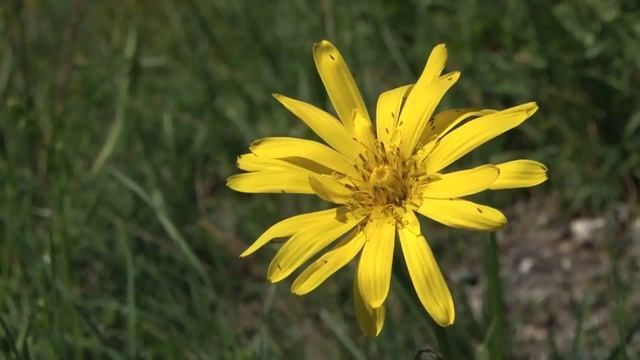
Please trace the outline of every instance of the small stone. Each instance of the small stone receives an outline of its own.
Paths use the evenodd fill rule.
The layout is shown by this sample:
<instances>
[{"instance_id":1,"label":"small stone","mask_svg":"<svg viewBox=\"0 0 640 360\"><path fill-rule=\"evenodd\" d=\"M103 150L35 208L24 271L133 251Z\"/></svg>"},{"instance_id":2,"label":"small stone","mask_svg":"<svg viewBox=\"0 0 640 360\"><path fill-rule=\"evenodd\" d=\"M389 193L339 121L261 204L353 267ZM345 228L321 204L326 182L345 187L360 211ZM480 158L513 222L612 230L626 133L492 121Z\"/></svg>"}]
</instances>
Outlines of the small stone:
<instances>
[{"instance_id":1,"label":"small stone","mask_svg":"<svg viewBox=\"0 0 640 360\"><path fill-rule=\"evenodd\" d=\"M534 261L533 259L529 257L524 257L519 263L518 267L518 271L523 274L528 274L534 265Z\"/></svg>"},{"instance_id":2,"label":"small stone","mask_svg":"<svg viewBox=\"0 0 640 360\"><path fill-rule=\"evenodd\" d=\"M581 243L589 242L593 240L601 234L605 227L606 223L605 219L602 217L582 217L584 218L579 218L572 221L569 226L572 239L573 239Z\"/></svg>"}]
</instances>

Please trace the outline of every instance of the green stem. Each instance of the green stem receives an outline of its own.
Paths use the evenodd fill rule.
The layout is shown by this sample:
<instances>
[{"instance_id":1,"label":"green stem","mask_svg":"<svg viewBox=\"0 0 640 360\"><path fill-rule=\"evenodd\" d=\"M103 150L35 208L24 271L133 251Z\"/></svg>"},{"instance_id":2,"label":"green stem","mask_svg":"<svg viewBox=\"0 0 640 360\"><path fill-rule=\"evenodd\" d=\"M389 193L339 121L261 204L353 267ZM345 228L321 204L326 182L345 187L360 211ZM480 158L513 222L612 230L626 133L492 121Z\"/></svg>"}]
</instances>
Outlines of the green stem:
<instances>
[{"instance_id":1,"label":"green stem","mask_svg":"<svg viewBox=\"0 0 640 360\"><path fill-rule=\"evenodd\" d=\"M450 360L454 359L450 344L449 339L446 328L444 328L435 323L436 322L431 321L433 331L437 341L441 355L443 360Z\"/></svg>"},{"instance_id":2,"label":"green stem","mask_svg":"<svg viewBox=\"0 0 640 360\"><path fill-rule=\"evenodd\" d=\"M499 252L495 233L490 233L485 243L484 252L485 269L487 278L488 315L493 328L486 340L489 350L492 359L503 359L507 351L507 344L508 344L504 304L503 299L503 286L499 272L500 267L499 260Z\"/></svg>"}]
</instances>

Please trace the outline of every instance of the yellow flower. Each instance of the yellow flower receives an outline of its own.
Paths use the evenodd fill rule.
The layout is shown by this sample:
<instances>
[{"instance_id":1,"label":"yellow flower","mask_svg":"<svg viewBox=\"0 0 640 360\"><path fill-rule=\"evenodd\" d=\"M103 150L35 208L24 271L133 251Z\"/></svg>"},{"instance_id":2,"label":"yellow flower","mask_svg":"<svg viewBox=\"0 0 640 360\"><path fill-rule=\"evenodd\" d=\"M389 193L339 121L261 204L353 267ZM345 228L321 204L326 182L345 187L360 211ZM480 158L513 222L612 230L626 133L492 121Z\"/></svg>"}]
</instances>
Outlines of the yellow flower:
<instances>
[{"instance_id":1,"label":"yellow flower","mask_svg":"<svg viewBox=\"0 0 640 360\"><path fill-rule=\"evenodd\" d=\"M424 70L417 82L382 93L377 102L375 131L356 84L341 54L329 41L322 41L313 47L315 64L339 119L309 104L277 94L276 99L311 128L327 145L314 141L288 137L270 137L257 140L250 145L250 153L239 156L238 167L248 172L229 177L228 186L237 191L249 193L291 193L314 194L339 206L331 209L299 215L281 221L267 229L240 257L248 256L275 238L289 238L280 248L268 268L268 280L278 283L331 244L338 243L310 264L293 282L291 291L299 295L307 294L360 254L353 286L357 320L362 331L369 336L378 335L384 323L384 303L389 291L393 256L397 233L409 274L422 305L439 326L448 326L454 322L455 312L451 294L420 226L416 212L448 226L471 230L498 230L508 221L499 210L462 199L480 191L534 186L547 180L546 166L531 160L518 160L445 173L447 166L487 141L521 124L538 109L533 102L498 111L485 109L448 109L434 116L434 110L447 90L458 80L460 72L443 74L448 49L441 43L432 50Z\"/></svg>"}]
</instances>

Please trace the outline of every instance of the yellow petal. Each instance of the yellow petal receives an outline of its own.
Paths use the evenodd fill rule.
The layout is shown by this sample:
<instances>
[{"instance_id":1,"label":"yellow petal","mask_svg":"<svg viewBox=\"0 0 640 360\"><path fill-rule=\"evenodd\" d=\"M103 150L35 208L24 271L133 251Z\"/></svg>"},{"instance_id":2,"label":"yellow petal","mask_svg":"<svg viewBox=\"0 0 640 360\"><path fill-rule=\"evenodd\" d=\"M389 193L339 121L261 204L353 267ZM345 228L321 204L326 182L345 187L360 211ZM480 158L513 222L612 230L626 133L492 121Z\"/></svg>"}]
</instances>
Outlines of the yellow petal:
<instances>
[{"instance_id":1,"label":"yellow petal","mask_svg":"<svg viewBox=\"0 0 640 360\"><path fill-rule=\"evenodd\" d=\"M458 171L442 175L440 179L428 183L424 188L422 194L423 197L445 199L461 197L477 193L488 189L495 181L499 177L500 171L495 165L484 165L471 169Z\"/></svg>"},{"instance_id":2,"label":"yellow petal","mask_svg":"<svg viewBox=\"0 0 640 360\"><path fill-rule=\"evenodd\" d=\"M432 49L422 74L409 94L407 98L399 118L398 127L401 131L402 141L401 148L404 155L410 155L420 138L427 121L443 95L457 80L459 73L453 73L440 77L445 66L448 54L445 44L439 44ZM443 77L448 79L451 81L443 81ZM415 134L416 130L421 133Z\"/></svg>"},{"instance_id":3,"label":"yellow petal","mask_svg":"<svg viewBox=\"0 0 640 360\"><path fill-rule=\"evenodd\" d=\"M444 69L448 55L446 45L441 43L435 46L432 50L428 58L424 69L418 81L417 85L420 86L423 84L428 84L432 82L438 78L441 74Z\"/></svg>"},{"instance_id":4,"label":"yellow petal","mask_svg":"<svg viewBox=\"0 0 640 360\"><path fill-rule=\"evenodd\" d=\"M257 171L276 172L291 171L291 170L304 172L305 171L316 173L327 173L326 168L319 166L311 166L310 164L306 168L284 160L260 157L252 153L247 153L239 156L237 160L237 165L239 169L247 171Z\"/></svg>"},{"instance_id":5,"label":"yellow petal","mask_svg":"<svg viewBox=\"0 0 640 360\"><path fill-rule=\"evenodd\" d=\"M284 243L270 263L268 270L268 279L272 282L279 282L288 276L306 261L358 224L363 216L356 216L350 213L346 213L340 218L335 218L323 223L313 224L308 226L296 233L288 240Z\"/></svg>"},{"instance_id":6,"label":"yellow petal","mask_svg":"<svg viewBox=\"0 0 640 360\"><path fill-rule=\"evenodd\" d=\"M547 180L547 168L544 164L531 160L515 160L495 165L500 169L500 175L496 181L490 186L491 190L530 187L537 185Z\"/></svg>"},{"instance_id":7,"label":"yellow petal","mask_svg":"<svg viewBox=\"0 0 640 360\"><path fill-rule=\"evenodd\" d=\"M366 243L364 244L358 267L357 276L361 294L366 304L372 308L378 308L383 304L387 297L390 285L394 245L395 239L395 224L391 221L384 219L378 220L369 220L365 228Z\"/></svg>"},{"instance_id":8,"label":"yellow petal","mask_svg":"<svg viewBox=\"0 0 640 360\"><path fill-rule=\"evenodd\" d=\"M305 269L296 279L292 284L291 291L297 295L303 295L309 293L320 285L329 277L352 260L361 249L365 241L365 237L363 231L354 231L342 241L334 248L320 257Z\"/></svg>"},{"instance_id":9,"label":"yellow petal","mask_svg":"<svg viewBox=\"0 0 640 360\"><path fill-rule=\"evenodd\" d=\"M307 172L293 171L283 171L279 172L263 171L239 174L231 176L227 180L227 186L235 191L247 193L286 193L309 194L313 194L314 192L309 183L309 175Z\"/></svg>"},{"instance_id":10,"label":"yellow petal","mask_svg":"<svg viewBox=\"0 0 640 360\"><path fill-rule=\"evenodd\" d=\"M384 305L374 309L370 307L365 303L361 294L357 280L357 276L354 276L353 290L354 294L355 315L360 329L365 336L373 337L378 336L381 331L384 324L385 314L385 309Z\"/></svg>"},{"instance_id":11,"label":"yellow petal","mask_svg":"<svg viewBox=\"0 0 640 360\"><path fill-rule=\"evenodd\" d=\"M289 159L304 158L308 161L317 163L339 173L354 176L358 176L355 168L347 158L323 144L314 141L303 139L287 137L269 137L254 141L250 146L250 151L260 157L280 159Z\"/></svg>"},{"instance_id":12,"label":"yellow petal","mask_svg":"<svg viewBox=\"0 0 640 360\"><path fill-rule=\"evenodd\" d=\"M428 122L428 124L423 133L420 143L427 143L434 135L439 140L443 138L447 134L454 128L463 122L473 117L478 117L498 112L497 110L489 109L480 109L482 110L468 111L461 113L453 119L443 118L445 115L432 117Z\"/></svg>"},{"instance_id":13,"label":"yellow petal","mask_svg":"<svg viewBox=\"0 0 640 360\"><path fill-rule=\"evenodd\" d=\"M353 127L347 129L336 119L328 113L310 104L274 93L274 97L286 107L290 111L309 126L315 133L329 145L339 152L350 158L357 156L357 150L356 143L353 139Z\"/></svg>"},{"instance_id":14,"label":"yellow petal","mask_svg":"<svg viewBox=\"0 0 640 360\"><path fill-rule=\"evenodd\" d=\"M341 215L345 211L344 208L335 208L326 210L302 214L285 219L273 225L268 229L248 248L239 257L245 257L250 255L275 238L288 237L312 224L327 223Z\"/></svg>"},{"instance_id":15,"label":"yellow petal","mask_svg":"<svg viewBox=\"0 0 640 360\"><path fill-rule=\"evenodd\" d=\"M422 135L435 109L446 92L450 87L454 85L460 76L460 72L453 72L429 83L422 85L420 79L409 95L400 116L398 126L402 139L400 145L401 153L407 157L412 154Z\"/></svg>"},{"instance_id":16,"label":"yellow petal","mask_svg":"<svg viewBox=\"0 0 640 360\"><path fill-rule=\"evenodd\" d=\"M313 50L314 59L318 72L327 91L329 97L339 117L347 129L352 132L354 128L353 123L353 110L358 111L369 121L369 116L361 95L352 75L346 63L337 48L328 41L324 40L314 45Z\"/></svg>"},{"instance_id":17,"label":"yellow petal","mask_svg":"<svg viewBox=\"0 0 640 360\"><path fill-rule=\"evenodd\" d=\"M475 111L479 109L448 109L440 112L429 119L427 125L424 130L419 143L426 144L431 138L440 134L446 128L457 119L461 116L469 112Z\"/></svg>"},{"instance_id":18,"label":"yellow petal","mask_svg":"<svg viewBox=\"0 0 640 360\"><path fill-rule=\"evenodd\" d=\"M378 139L386 144L390 144L391 138L395 130L403 102L413 87L413 83L387 91L381 94L378 99L376 113L376 125L377 139Z\"/></svg>"},{"instance_id":19,"label":"yellow petal","mask_svg":"<svg viewBox=\"0 0 640 360\"><path fill-rule=\"evenodd\" d=\"M309 179L310 186L319 197L327 201L339 204L344 204L349 200L352 190L348 189L337 180L331 176L327 175L311 175Z\"/></svg>"},{"instance_id":20,"label":"yellow petal","mask_svg":"<svg viewBox=\"0 0 640 360\"><path fill-rule=\"evenodd\" d=\"M354 131L354 135L357 140L360 144L366 148L371 150L375 149L375 139L372 127L371 126L371 122L367 119L359 112L353 112Z\"/></svg>"},{"instance_id":21,"label":"yellow petal","mask_svg":"<svg viewBox=\"0 0 640 360\"><path fill-rule=\"evenodd\" d=\"M455 313L453 300L450 291L430 248L426 238L421 234L419 222L413 211L408 211L403 217L403 226L399 227L398 231L400 242L409 274L417 294L423 306L436 323L443 327L453 324L455 317Z\"/></svg>"},{"instance_id":22,"label":"yellow petal","mask_svg":"<svg viewBox=\"0 0 640 360\"><path fill-rule=\"evenodd\" d=\"M467 112L463 114L458 117L444 128L440 134L438 134L438 139L441 139L453 129L464 121L472 117L478 117L498 112L497 110L489 109L485 109L483 110L473 111Z\"/></svg>"},{"instance_id":23,"label":"yellow petal","mask_svg":"<svg viewBox=\"0 0 640 360\"><path fill-rule=\"evenodd\" d=\"M497 230L503 227L507 221L506 217L497 209L465 200L459 199L433 199L425 198L422 204L417 210L421 214L445 225L456 228L460 228L470 230Z\"/></svg>"},{"instance_id":24,"label":"yellow petal","mask_svg":"<svg viewBox=\"0 0 640 360\"><path fill-rule=\"evenodd\" d=\"M239 169L247 171L282 171L286 169L291 169L286 166L285 162L281 160L265 158L263 157L261 158L256 155L252 153L243 154L238 157L236 163Z\"/></svg>"},{"instance_id":25,"label":"yellow petal","mask_svg":"<svg viewBox=\"0 0 640 360\"><path fill-rule=\"evenodd\" d=\"M477 118L464 124L453 130L441 139L427 158L426 165L430 172L437 172L484 143L505 132L519 125L536 112L538 108L534 102L531 102Z\"/></svg>"}]
</instances>

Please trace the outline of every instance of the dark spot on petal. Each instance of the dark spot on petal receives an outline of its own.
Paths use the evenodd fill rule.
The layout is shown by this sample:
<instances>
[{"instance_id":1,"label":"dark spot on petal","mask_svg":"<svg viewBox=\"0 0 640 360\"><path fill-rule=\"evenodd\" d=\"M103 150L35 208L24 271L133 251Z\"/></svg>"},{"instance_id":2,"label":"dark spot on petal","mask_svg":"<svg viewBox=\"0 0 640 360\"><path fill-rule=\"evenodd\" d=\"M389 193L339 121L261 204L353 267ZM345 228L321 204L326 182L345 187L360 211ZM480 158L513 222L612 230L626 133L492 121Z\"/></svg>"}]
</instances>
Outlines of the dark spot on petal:
<instances>
[{"instance_id":1,"label":"dark spot on petal","mask_svg":"<svg viewBox=\"0 0 640 360\"><path fill-rule=\"evenodd\" d=\"M330 54L329 53L329 57L333 60L335 60L334 56Z\"/></svg>"},{"instance_id":2,"label":"dark spot on petal","mask_svg":"<svg viewBox=\"0 0 640 360\"><path fill-rule=\"evenodd\" d=\"M482 214L484 212L479 208L477 208L477 211Z\"/></svg>"}]
</instances>

